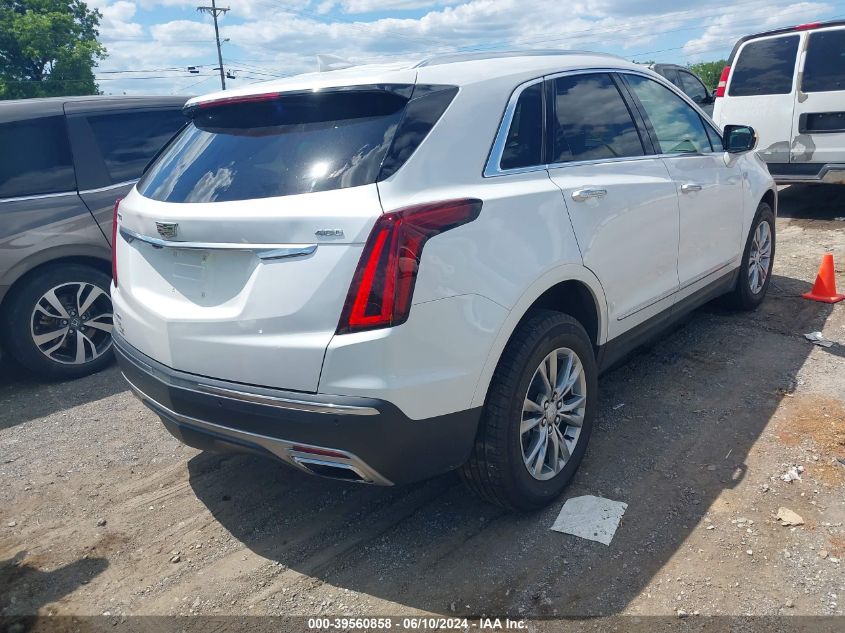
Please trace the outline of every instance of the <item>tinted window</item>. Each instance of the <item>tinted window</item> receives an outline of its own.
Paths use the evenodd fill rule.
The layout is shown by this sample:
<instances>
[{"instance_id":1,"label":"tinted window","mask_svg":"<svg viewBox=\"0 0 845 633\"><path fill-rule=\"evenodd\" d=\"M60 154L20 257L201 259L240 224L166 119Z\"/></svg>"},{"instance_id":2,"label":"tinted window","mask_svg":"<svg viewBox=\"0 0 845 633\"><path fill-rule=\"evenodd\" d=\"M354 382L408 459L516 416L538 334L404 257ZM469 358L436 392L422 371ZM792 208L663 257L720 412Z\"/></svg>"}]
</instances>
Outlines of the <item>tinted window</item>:
<instances>
[{"instance_id":1,"label":"tinted window","mask_svg":"<svg viewBox=\"0 0 845 633\"><path fill-rule=\"evenodd\" d=\"M195 110L191 123L145 174L137 188L142 195L158 200L174 202L217 202L281 196L336 189L374 183L408 99L393 92L374 89L285 95L271 100L219 105Z\"/></svg>"},{"instance_id":2,"label":"tinted window","mask_svg":"<svg viewBox=\"0 0 845 633\"><path fill-rule=\"evenodd\" d=\"M538 165L542 164L543 126L543 112L542 97L543 83L541 82L524 89L517 102L500 163L500 169L511 169Z\"/></svg>"},{"instance_id":3,"label":"tinted window","mask_svg":"<svg viewBox=\"0 0 845 633\"><path fill-rule=\"evenodd\" d=\"M802 88L804 92L840 91L845 89L845 30L817 31L810 35L809 44L805 62Z\"/></svg>"},{"instance_id":4,"label":"tinted window","mask_svg":"<svg viewBox=\"0 0 845 633\"><path fill-rule=\"evenodd\" d=\"M63 116L57 116L0 124L0 146L4 155L0 159L0 197L15 197L72 191L76 189L74 174Z\"/></svg>"},{"instance_id":5,"label":"tinted window","mask_svg":"<svg viewBox=\"0 0 845 633\"><path fill-rule=\"evenodd\" d=\"M720 134L709 124L705 123L704 126L708 136L712 148L714 152L720 152L724 151L723 141Z\"/></svg>"},{"instance_id":6,"label":"tinted window","mask_svg":"<svg viewBox=\"0 0 845 633\"><path fill-rule=\"evenodd\" d=\"M89 124L104 161L111 183L120 183L139 178L144 168L149 161L159 150L187 121L180 109L170 109L113 113L87 116Z\"/></svg>"},{"instance_id":7,"label":"tinted window","mask_svg":"<svg viewBox=\"0 0 845 633\"><path fill-rule=\"evenodd\" d=\"M678 72L673 68L664 68L660 73L673 84L682 89L681 83Z\"/></svg>"},{"instance_id":8,"label":"tinted window","mask_svg":"<svg viewBox=\"0 0 845 633\"><path fill-rule=\"evenodd\" d=\"M789 94L792 89L794 71L800 36L796 35L749 42L745 45L734 65L730 82L729 96L747 96L777 94Z\"/></svg>"},{"instance_id":9,"label":"tinted window","mask_svg":"<svg viewBox=\"0 0 845 633\"><path fill-rule=\"evenodd\" d=\"M576 75L554 79L555 122L552 163L636 156L644 155L642 143L631 115L618 89L608 74Z\"/></svg>"},{"instance_id":10,"label":"tinted window","mask_svg":"<svg viewBox=\"0 0 845 633\"><path fill-rule=\"evenodd\" d=\"M414 88L413 96L406 107L404 115L396 133L390 149L384 159L379 176L379 181L388 178L400 168L416 150L443 114L458 92L458 88L453 86L433 85L425 85L417 84Z\"/></svg>"},{"instance_id":11,"label":"tinted window","mask_svg":"<svg viewBox=\"0 0 845 633\"><path fill-rule=\"evenodd\" d=\"M682 89L692 100L698 104L705 102L707 100L708 94L702 82L693 75L686 72L679 72L682 82Z\"/></svg>"},{"instance_id":12,"label":"tinted window","mask_svg":"<svg viewBox=\"0 0 845 633\"><path fill-rule=\"evenodd\" d=\"M655 81L637 75L628 75L627 80L633 91L641 103L657 138L659 151L664 154L683 153L699 153L711 151L710 143L699 115L690 105L669 89Z\"/></svg>"}]
</instances>

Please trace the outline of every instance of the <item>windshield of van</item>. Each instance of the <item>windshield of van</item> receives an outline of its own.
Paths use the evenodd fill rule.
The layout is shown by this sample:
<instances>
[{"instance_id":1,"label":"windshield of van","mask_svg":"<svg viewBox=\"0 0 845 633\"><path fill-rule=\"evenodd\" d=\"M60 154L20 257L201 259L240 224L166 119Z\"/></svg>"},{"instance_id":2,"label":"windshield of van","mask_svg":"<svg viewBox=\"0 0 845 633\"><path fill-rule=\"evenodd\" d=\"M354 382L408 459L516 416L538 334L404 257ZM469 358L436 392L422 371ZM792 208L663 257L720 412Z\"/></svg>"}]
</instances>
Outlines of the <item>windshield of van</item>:
<instances>
[{"instance_id":1,"label":"windshield of van","mask_svg":"<svg viewBox=\"0 0 845 633\"><path fill-rule=\"evenodd\" d=\"M395 90L367 89L288 94L257 101L233 102L195 108L189 125L153 165L138 184L138 190L142 195L159 201L193 203L231 201L298 194L356 186L375 182L408 100L410 86Z\"/></svg>"}]
</instances>

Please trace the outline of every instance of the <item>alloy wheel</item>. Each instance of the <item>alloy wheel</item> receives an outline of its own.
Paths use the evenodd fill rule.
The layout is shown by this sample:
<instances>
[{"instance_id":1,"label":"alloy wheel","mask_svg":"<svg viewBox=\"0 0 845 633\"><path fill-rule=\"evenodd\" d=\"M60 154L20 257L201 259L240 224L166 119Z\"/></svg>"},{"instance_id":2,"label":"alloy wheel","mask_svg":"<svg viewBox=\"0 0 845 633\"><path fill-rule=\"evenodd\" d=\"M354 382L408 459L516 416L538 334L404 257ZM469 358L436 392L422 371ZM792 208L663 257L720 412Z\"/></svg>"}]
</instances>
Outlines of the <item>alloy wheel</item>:
<instances>
[{"instance_id":1,"label":"alloy wheel","mask_svg":"<svg viewBox=\"0 0 845 633\"><path fill-rule=\"evenodd\" d=\"M579 439L585 416L587 399L586 377L583 366L577 354L569 348L558 348L547 355L536 370L530 382L524 401L520 424L520 442L524 464L530 475L539 480L550 480L562 470L571 456Z\"/></svg>"},{"instance_id":2,"label":"alloy wheel","mask_svg":"<svg viewBox=\"0 0 845 633\"><path fill-rule=\"evenodd\" d=\"M769 275L771 263L772 243L771 227L767 221L761 221L756 227L749 254L748 270L747 271L750 289L753 294L758 294L764 286Z\"/></svg>"},{"instance_id":3,"label":"alloy wheel","mask_svg":"<svg viewBox=\"0 0 845 633\"><path fill-rule=\"evenodd\" d=\"M110 349L112 342L111 334L113 325L111 300L108 293L94 284L83 282L69 282L50 289L37 302L31 316L31 337L37 348L52 361L63 364L79 365L91 362Z\"/></svg>"}]
</instances>

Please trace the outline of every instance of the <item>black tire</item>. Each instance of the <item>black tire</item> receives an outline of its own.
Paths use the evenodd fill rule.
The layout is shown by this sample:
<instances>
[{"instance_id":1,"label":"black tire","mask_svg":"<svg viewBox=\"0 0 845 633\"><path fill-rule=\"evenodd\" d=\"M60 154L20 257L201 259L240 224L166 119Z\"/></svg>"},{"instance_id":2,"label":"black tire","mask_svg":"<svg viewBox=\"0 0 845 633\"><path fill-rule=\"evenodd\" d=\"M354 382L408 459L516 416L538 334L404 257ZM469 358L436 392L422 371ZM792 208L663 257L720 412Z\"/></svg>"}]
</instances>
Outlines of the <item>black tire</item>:
<instances>
[{"instance_id":1,"label":"black tire","mask_svg":"<svg viewBox=\"0 0 845 633\"><path fill-rule=\"evenodd\" d=\"M463 481L475 494L488 501L512 510L533 510L547 505L560 495L571 480L583 458L592 428L597 391L597 368L590 338L580 323L568 315L548 310L537 310L525 319L506 346L490 384L482 418L471 456L459 472ZM581 362L586 380L586 403L582 427L571 455L558 474L545 481L537 480L529 473L523 458L519 429L524 399L535 372L544 358L554 350L563 347L568 348L576 353Z\"/></svg>"},{"instance_id":2,"label":"black tire","mask_svg":"<svg viewBox=\"0 0 845 633\"><path fill-rule=\"evenodd\" d=\"M111 335L98 328L78 324L74 314L68 322L69 333L61 347L50 356L43 352L33 339L33 314L42 297L52 289L60 288L57 294L70 315L74 284L89 284L104 292L105 296L98 293L94 302L88 309L90 314L103 312L97 323L111 324L110 276L94 267L78 264L61 264L40 269L21 280L4 303L4 317L8 324L4 332L3 343L6 350L22 365L41 379L68 379L81 377L103 369L113 360ZM86 361L75 364L75 347L70 346L76 342L74 324L94 343L83 342ZM51 326L64 330L60 317L39 316L38 328L50 333ZM83 308L87 295L95 291L86 285L83 295ZM59 341L60 337L42 346L47 349Z\"/></svg>"},{"instance_id":3,"label":"black tire","mask_svg":"<svg viewBox=\"0 0 845 633\"><path fill-rule=\"evenodd\" d=\"M737 310L748 311L754 310L761 304L765 297L771 280L775 254L776 240L776 230L774 214L767 202L760 202L747 238L741 261L738 277L733 291L725 296L725 302L729 307ZM759 225L765 222L769 224L771 239L771 251L767 274L763 285L756 293L752 290L750 278L748 274L753 243L755 234Z\"/></svg>"}]
</instances>

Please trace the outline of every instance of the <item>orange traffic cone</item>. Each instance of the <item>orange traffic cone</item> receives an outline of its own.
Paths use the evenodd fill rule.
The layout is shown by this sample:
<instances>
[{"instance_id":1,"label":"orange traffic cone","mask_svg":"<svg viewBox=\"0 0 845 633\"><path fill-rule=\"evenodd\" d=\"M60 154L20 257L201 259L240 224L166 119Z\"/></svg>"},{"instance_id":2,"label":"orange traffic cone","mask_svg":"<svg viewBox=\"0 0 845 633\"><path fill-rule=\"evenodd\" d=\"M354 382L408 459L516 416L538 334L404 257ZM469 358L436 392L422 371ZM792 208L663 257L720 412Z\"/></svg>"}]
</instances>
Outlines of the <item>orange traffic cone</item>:
<instances>
[{"instance_id":1,"label":"orange traffic cone","mask_svg":"<svg viewBox=\"0 0 845 633\"><path fill-rule=\"evenodd\" d=\"M803 294L803 298L828 303L835 303L845 299L845 295L837 294L835 280L833 253L824 253L815 283L811 292Z\"/></svg>"}]
</instances>

